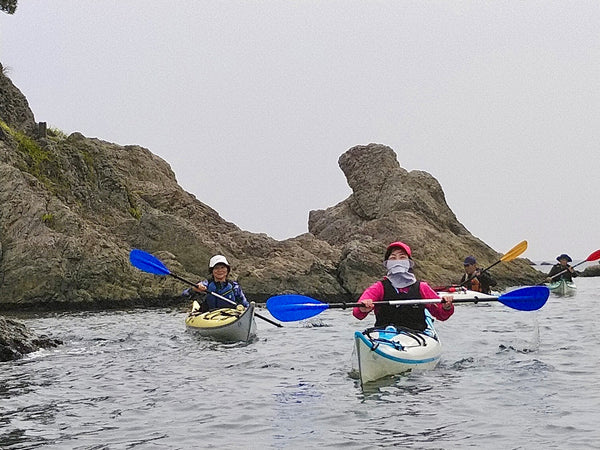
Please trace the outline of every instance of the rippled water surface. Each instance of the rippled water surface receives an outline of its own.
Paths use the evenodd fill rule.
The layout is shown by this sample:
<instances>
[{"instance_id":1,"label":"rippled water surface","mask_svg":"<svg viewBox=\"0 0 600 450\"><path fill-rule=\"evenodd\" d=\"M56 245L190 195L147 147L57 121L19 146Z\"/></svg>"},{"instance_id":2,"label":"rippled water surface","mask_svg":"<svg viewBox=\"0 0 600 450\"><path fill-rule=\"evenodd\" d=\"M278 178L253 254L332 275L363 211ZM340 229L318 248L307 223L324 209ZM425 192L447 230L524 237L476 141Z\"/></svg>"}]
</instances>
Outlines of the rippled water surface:
<instances>
[{"instance_id":1,"label":"rippled water surface","mask_svg":"<svg viewBox=\"0 0 600 450\"><path fill-rule=\"evenodd\" d=\"M600 334L594 320L600 296L600 278L578 278L578 293L573 297L551 297L545 307L535 312L517 312L498 303L459 305L450 321L436 323L445 348L442 361L435 370L380 380L363 390L351 375L353 331L372 325L372 317L359 322L346 310L329 310L306 322L285 324L281 329L257 319L258 339L248 344L221 344L198 338L184 329L184 311L167 309L76 313L18 317L34 330L65 341L59 348L41 351L15 362L0 363L0 449L52 448L63 449L316 448L365 448L402 446L406 448L566 449L600 448L600 390L597 372L600 365Z\"/></svg>"}]
</instances>

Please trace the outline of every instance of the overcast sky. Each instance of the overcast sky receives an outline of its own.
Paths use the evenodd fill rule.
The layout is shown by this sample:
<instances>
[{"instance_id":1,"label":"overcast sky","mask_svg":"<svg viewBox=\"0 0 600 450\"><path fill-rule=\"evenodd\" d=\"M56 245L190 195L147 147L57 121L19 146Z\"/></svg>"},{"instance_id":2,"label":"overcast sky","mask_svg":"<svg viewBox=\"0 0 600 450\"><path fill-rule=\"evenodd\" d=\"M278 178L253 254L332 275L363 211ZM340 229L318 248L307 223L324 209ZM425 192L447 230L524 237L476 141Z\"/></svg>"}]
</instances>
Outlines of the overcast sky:
<instances>
[{"instance_id":1,"label":"overcast sky","mask_svg":"<svg viewBox=\"0 0 600 450\"><path fill-rule=\"evenodd\" d=\"M283 239L306 232L309 210L328 208L347 198L351 191L336 161L350 147L373 142L391 146L404 169L429 171L441 184L450 207L470 232L503 254L525 238L529 243L526 258L551 260L564 251L581 260L600 247L598 185L600 164L600 1L353 1L349 0L289 1L20 0L16 15L0 14L0 62L9 69L8 75L26 96L37 120L68 133L76 131L111 142L142 145L169 162L181 186L243 229Z\"/></svg>"}]
</instances>

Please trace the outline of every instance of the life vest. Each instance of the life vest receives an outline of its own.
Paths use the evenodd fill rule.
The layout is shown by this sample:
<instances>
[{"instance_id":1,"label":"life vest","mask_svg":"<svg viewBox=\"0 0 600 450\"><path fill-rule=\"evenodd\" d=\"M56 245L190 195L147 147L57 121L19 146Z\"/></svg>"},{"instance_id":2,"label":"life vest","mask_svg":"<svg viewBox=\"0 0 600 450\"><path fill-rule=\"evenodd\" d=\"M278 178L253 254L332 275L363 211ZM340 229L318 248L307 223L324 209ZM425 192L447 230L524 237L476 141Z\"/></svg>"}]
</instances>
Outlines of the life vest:
<instances>
[{"instance_id":1,"label":"life vest","mask_svg":"<svg viewBox=\"0 0 600 450\"><path fill-rule=\"evenodd\" d=\"M461 286L464 282L464 286L471 291L474 291L481 292L481 283L479 282L479 278L475 277L468 280L471 275L467 274L464 274L461 279L460 282ZM468 282L466 281L469 280Z\"/></svg>"},{"instance_id":2,"label":"life vest","mask_svg":"<svg viewBox=\"0 0 600 450\"><path fill-rule=\"evenodd\" d=\"M476 277L474 278L473 278L467 283L467 289L474 291L480 292L482 291L481 284L478 278Z\"/></svg>"},{"instance_id":3,"label":"life vest","mask_svg":"<svg viewBox=\"0 0 600 450\"><path fill-rule=\"evenodd\" d=\"M397 327L402 327L420 331L426 330L427 326L425 315L425 307L422 305L394 305L384 304L375 306L376 321L375 326L384 328L389 325L393 325ZM420 288L420 281L417 281L411 285L406 293L402 293L398 292L387 278L380 280L384 287L384 300L421 299Z\"/></svg>"},{"instance_id":4,"label":"life vest","mask_svg":"<svg viewBox=\"0 0 600 450\"><path fill-rule=\"evenodd\" d=\"M203 303L203 312L221 308L235 308L235 304L237 304L234 291L234 283L230 281L222 282L218 282L211 280L207 286L207 293L205 301ZM211 294L211 292L215 292L221 296L227 298L233 302L234 305Z\"/></svg>"}]
</instances>

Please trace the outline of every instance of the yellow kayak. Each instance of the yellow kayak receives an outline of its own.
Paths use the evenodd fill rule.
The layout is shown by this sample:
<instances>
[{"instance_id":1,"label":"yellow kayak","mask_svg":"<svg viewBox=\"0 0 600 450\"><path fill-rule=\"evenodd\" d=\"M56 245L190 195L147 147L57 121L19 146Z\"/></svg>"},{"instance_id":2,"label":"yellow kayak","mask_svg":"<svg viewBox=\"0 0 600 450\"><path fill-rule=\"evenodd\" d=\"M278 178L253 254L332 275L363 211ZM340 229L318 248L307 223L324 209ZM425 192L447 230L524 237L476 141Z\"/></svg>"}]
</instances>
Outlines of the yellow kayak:
<instances>
[{"instance_id":1,"label":"yellow kayak","mask_svg":"<svg viewBox=\"0 0 600 450\"><path fill-rule=\"evenodd\" d=\"M186 318L185 322L187 329L195 332L203 336L209 337L224 342L250 341L256 334L256 324L254 318L254 312L255 306L253 301L247 309L224 308L202 313L198 312L199 306L195 301L194 306Z\"/></svg>"}]
</instances>

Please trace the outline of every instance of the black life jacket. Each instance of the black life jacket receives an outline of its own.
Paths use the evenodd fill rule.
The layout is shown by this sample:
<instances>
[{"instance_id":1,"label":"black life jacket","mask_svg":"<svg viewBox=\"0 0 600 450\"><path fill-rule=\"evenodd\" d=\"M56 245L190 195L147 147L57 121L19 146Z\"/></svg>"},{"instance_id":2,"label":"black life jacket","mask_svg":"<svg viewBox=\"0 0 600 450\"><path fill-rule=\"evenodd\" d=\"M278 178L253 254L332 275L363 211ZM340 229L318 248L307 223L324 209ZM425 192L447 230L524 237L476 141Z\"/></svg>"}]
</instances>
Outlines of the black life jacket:
<instances>
[{"instance_id":1,"label":"black life jacket","mask_svg":"<svg viewBox=\"0 0 600 450\"><path fill-rule=\"evenodd\" d=\"M393 325L397 327L409 328L415 330L422 331L426 329L427 325L425 317L425 307L422 305L392 305L384 304L375 306L376 321L375 326L383 328L389 325ZM410 285L408 291L405 293L398 292L387 278L381 280L384 287L384 300L391 300L414 299L420 299L420 281L417 280L414 284Z\"/></svg>"}]
</instances>

